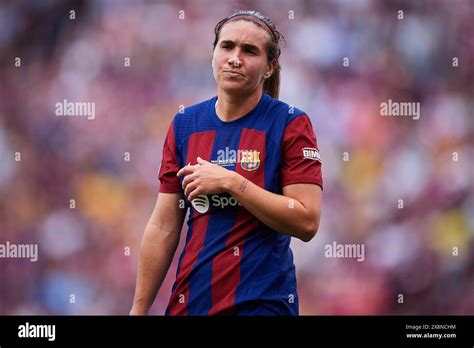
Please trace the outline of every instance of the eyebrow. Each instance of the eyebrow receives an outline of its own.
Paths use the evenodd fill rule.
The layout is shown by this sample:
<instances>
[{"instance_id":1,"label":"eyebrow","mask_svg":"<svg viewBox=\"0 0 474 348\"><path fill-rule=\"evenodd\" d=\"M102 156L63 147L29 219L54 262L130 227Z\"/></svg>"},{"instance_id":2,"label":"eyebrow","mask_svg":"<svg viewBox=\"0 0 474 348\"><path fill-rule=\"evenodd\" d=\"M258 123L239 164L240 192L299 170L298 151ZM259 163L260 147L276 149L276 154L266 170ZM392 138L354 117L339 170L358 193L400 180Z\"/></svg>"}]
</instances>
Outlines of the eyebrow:
<instances>
[{"instance_id":1,"label":"eyebrow","mask_svg":"<svg viewBox=\"0 0 474 348\"><path fill-rule=\"evenodd\" d=\"M258 46L252 44L246 43L245 43L241 46L245 49L249 49L258 52L260 52L260 50ZM235 45L235 42L231 40L223 40L220 45L227 44L231 44Z\"/></svg>"}]
</instances>

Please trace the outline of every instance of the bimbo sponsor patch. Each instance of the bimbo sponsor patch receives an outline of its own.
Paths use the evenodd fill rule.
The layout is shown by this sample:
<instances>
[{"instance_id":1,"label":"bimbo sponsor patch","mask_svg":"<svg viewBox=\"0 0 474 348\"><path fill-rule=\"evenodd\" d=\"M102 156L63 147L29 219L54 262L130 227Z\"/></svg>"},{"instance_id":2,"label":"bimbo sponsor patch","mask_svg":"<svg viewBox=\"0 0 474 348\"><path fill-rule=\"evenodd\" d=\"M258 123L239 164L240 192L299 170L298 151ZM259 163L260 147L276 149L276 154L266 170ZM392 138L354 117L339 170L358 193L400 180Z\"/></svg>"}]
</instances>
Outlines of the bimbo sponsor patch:
<instances>
[{"instance_id":1,"label":"bimbo sponsor patch","mask_svg":"<svg viewBox=\"0 0 474 348\"><path fill-rule=\"evenodd\" d=\"M315 160L321 162L321 158L320 154L318 150L314 148L303 148L302 150L304 159L305 158Z\"/></svg>"}]
</instances>

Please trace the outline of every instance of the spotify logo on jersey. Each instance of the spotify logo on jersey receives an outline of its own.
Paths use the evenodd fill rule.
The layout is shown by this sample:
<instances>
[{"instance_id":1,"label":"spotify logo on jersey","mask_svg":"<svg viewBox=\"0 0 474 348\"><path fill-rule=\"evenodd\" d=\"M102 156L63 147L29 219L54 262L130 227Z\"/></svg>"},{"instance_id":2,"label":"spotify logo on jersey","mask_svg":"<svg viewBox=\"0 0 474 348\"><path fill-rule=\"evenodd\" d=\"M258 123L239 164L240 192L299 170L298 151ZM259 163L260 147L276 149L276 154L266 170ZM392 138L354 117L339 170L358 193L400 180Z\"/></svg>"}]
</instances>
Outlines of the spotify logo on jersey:
<instances>
[{"instance_id":1,"label":"spotify logo on jersey","mask_svg":"<svg viewBox=\"0 0 474 348\"><path fill-rule=\"evenodd\" d=\"M227 197L216 194L210 196L212 200L209 200L209 197L205 195L200 195L191 201L192 205L196 211L202 214L207 212L209 209L211 203L213 207L220 208L224 208L228 206L236 207L237 205L242 206L233 196Z\"/></svg>"},{"instance_id":2,"label":"spotify logo on jersey","mask_svg":"<svg viewBox=\"0 0 474 348\"><path fill-rule=\"evenodd\" d=\"M209 208L209 200L207 196L205 195L200 195L191 201L191 203L195 210L202 214L203 213L207 212L207 211Z\"/></svg>"}]
</instances>

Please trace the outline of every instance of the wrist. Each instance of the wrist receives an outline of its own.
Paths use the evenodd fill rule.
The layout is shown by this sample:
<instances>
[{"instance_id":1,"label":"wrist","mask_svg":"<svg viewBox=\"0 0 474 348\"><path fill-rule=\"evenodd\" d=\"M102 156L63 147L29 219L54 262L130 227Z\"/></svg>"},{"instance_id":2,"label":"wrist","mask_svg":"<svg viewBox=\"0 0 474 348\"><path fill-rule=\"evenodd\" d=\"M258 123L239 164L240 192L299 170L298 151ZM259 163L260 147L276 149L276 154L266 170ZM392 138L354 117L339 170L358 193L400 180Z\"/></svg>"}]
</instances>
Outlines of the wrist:
<instances>
[{"instance_id":1,"label":"wrist","mask_svg":"<svg viewBox=\"0 0 474 348\"><path fill-rule=\"evenodd\" d=\"M138 315L147 315L148 313L148 309L141 307L142 308L138 308L134 306L133 305L130 311L129 315L133 316Z\"/></svg>"},{"instance_id":2,"label":"wrist","mask_svg":"<svg viewBox=\"0 0 474 348\"><path fill-rule=\"evenodd\" d=\"M135 300L132 305L131 312L130 310L130 315L147 315L147 314L149 310L150 306L145 303L143 302L145 301L138 299L140 300Z\"/></svg>"},{"instance_id":3,"label":"wrist","mask_svg":"<svg viewBox=\"0 0 474 348\"><path fill-rule=\"evenodd\" d=\"M229 175L226 176L223 181L222 186L223 191L233 195L236 193L235 190L240 174L237 173L233 171L229 170Z\"/></svg>"}]
</instances>

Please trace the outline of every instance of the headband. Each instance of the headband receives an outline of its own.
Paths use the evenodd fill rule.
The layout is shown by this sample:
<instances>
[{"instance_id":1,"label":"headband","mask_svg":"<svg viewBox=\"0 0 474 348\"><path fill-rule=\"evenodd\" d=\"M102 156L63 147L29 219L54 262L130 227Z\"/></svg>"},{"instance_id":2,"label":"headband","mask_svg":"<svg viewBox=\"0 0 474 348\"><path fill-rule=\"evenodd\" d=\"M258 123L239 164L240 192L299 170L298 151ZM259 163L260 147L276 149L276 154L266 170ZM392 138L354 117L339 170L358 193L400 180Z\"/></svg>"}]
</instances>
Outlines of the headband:
<instances>
[{"instance_id":1,"label":"headband","mask_svg":"<svg viewBox=\"0 0 474 348\"><path fill-rule=\"evenodd\" d=\"M221 26L221 27L226 23L240 18L249 19L261 25L269 32L275 42L276 40L276 39L273 33L273 32L267 24L263 21L253 16L247 15L239 15L230 18L224 22Z\"/></svg>"}]
</instances>

